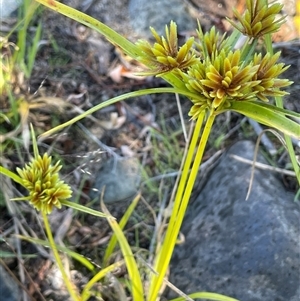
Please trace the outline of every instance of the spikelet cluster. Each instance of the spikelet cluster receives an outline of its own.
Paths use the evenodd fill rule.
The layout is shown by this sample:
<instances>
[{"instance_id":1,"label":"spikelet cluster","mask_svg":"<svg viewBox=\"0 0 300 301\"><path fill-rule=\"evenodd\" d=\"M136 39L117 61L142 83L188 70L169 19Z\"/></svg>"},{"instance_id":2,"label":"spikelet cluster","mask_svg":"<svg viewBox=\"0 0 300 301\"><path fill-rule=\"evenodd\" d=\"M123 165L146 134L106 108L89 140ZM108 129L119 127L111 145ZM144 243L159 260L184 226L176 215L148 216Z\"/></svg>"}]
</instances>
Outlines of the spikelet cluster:
<instances>
[{"instance_id":1,"label":"spikelet cluster","mask_svg":"<svg viewBox=\"0 0 300 301\"><path fill-rule=\"evenodd\" d=\"M137 43L144 55L140 57L140 61L146 65L148 69L145 74L160 76L168 73L172 73L183 82L188 92L195 96L190 98L192 105L189 115L195 120L202 110L208 110L214 111L228 109L233 101L246 101L258 99L266 102L271 97L284 95L289 93L280 90L293 82L278 77L289 67L277 62L281 53L272 55L268 53L264 56L254 53L249 57L243 52L232 47L230 40L226 35L221 36L213 26L207 33L203 34L200 24L198 30L198 41L191 37L180 48L178 45L176 24L171 20L170 26L165 28L166 37L160 37L152 27L151 30L156 42L152 45L146 41L141 41ZM235 9L235 15L240 23L236 25L233 21L230 21L237 29L252 39L256 39L265 34L277 31L284 21L283 19L276 20L276 16L282 8L282 4L274 3L270 6L261 0L247 0L247 9L242 17Z\"/></svg>"},{"instance_id":2,"label":"spikelet cluster","mask_svg":"<svg viewBox=\"0 0 300 301\"><path fill-rule=\"evenodd\" d=\"M265 4L269 1L255 0L246 0L246 10L242 16L236 9L233 9L234 16L237 18L240 23L238 25L228 18L228 20L232 25L245 35L253 38L257 38L262 36L266 34L273 33L279 30L281 26L285 21L285 17L277 18L277 16L283 8L283 4L275 3L271 5Z\"/></svg>"},{"instance_id":3,"label":"spikelet cluster","mask_svg":"<svg viewBox=\"0 0 300 301\"><path fill-rule=\"evenodd\" d=\"M166 38L164 37L160 37L153 27L149 27L156 41L152 46L148 41L142 40L138 41L137 44L144 52L144 56L139 58L139 61L143 63L150 68L144 74L152 75L158 75L163 74L167 72L179 70L186 70L190 66L194 64L197 60L194 52L192 48L194 42L194 38L192 37L187 40L185 44L180 47L178 46L177 27L176 22L170 21L170 27L166 26L165 30L166 34Z\"/></svg>"},{"instance_id":4,"label":"spikelet cluster","mask_svg":"<svg viewBox=\"0 0 300 301\"><path fill-rule=\"evenodd\" d=\"M72 194L70 187L61 180L60 181L59 172L62 166L57 162L53 167L51 164L52 159L46 152L42 157L39 155L35 158L28 164L27 163L23 169L17 168L17 171L21 178L23 186L28 190L29 195L23 198L29 201L38 211L42 211L45 213L50 214L54 207L61 208L61 201L70 198Z\"/></svg>"}]
</instances>

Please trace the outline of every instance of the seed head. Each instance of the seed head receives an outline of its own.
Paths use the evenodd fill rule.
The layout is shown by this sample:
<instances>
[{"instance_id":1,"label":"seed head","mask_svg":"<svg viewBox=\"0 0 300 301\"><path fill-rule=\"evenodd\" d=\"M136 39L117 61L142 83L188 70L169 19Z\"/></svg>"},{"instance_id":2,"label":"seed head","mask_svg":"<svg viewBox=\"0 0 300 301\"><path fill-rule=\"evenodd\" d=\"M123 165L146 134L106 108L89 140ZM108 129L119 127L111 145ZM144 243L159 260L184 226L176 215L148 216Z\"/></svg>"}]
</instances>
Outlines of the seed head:
<instances>
[{"instance_id":1,"label":"seed head","mask_svg":"<svg viewBox=\"0 0 300 301\"><path fill-rule=\"evenodd\" d=\"M23 185L28 191L29 195L23 198L28 201L38 210L40 210L48 214L52 212L53 207L61 208L61 201L70 198L72 194L70 187L59 179L59 173L58 173L62 166L57 162L53 167L51 164L51 155L50 158L46 152L42 157L39 155L35 158L28 164L27 163L23 169L17 168L18 173L22 179Z\"/></svg>"},{"instance_id":2,"label":"seed head","mask_svg":"<svg viewBox=\"0 0 300 301\"><path fill-rule=\"evenodd\" d=\"M286 66L282 63L276 64L276 63L280 56L280 52L275 53L277 54L272 55L268 52L263 58L261 54L255 54L253 60L254 64L259 66L258 69L253 78L254 80L258 80L260 83L253 88L257 92L256 96L263 101L268 101L267 95L272 97L277 96L283 96L290 93L283 91L281 91L280 88L291 85L294 82L287 80L289 79L284 79L278 78L279 75L289 68L289 66Z\"/></svg>"},{"instance_id":3,"label":"seed head","mask_svg":"<svg viewBox=\"0 0 300 301\"><path fill-rule=\"evenodd\" d=\"M193 37L189 38L184 45L179 48L178 45L177 30L177 26L175 22L171 21L170 23L170 27L166 26L165 30L166 34L166 38L164 37L160 37L153 27L150 28L153 35L156 41L152 47L149 42L142 40L138 41L137 44L144 52L144 56L139 58L138 60L146 65L150 70L142 73L148 75L157 75L166 73L172 71L177 70L185 70L190 66L197 61L194 53L191 49L193 45L194 39Z\"/></svg>"},{"instance_id":4,"label":"seed head","mask_svg":"<svg viewBox=\"0 0 300 301\"><path fill-rule=\"evenodd\" d=\"M206 60L210 58L213 60L215 56L219 53L222 48L226 51L230 51L229 50L228 46L225 45L226 39L226 33L221 37L220 38L220 33L215 30L217 29L213 26L209 31L204 34L203 33L199 22L197 31L198 35L198 38L199 42L195 43L198 50L199 50L199 54L202 59L206 59Z\"/></svg>"},{"instance_id":5,"label":"seed head","mask_svg":"<svg viewBox=\"0 0 300 301\"><path fill-rule=\"evenodd\" d=\"M230 102L236 100L247 100L255 98L256 91L251 88L259 84L260 80L252 80L259 67L252 64L245 65L240 60L240 52L239 50L227 52L223 50L213 59L209 58L198 64L193 66L188 70L187 74L181 73L182 77L186 84L186 87L192 92L196 93L201 97L191 100L194 104L189 114L194 120L199 115L196 111L208 108L214 110L230 106Z\"/></svg>"},{"instance_id":6,"label":"seed head","mask_svg":"<svg viewBox=\"0 0 300 301\"><path fill-rule=\"evenodd\" d=\"M269 6L268 1L256 0L246 0L246 8L245 12L243 16L235 9L233 9L234 16L235 16L241 24L235 24L233 20L228 19L229 22L243 34L253 38L257 38L266 34L273 33L279 30L280 26L285 22L285 16L281 18L276 19L283 7L283 5L278 3L274 3Z\"/></svg>"}]
</instances>

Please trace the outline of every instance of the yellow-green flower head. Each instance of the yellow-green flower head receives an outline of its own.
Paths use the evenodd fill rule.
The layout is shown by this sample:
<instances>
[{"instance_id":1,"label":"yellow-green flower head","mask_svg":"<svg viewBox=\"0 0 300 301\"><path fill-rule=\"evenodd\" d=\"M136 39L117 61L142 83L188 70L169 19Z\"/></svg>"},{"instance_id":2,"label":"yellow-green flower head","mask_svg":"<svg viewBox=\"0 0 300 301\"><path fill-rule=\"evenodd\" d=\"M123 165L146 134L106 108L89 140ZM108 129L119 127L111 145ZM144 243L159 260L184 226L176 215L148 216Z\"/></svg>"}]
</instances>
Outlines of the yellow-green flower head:
<instances>
[{"instance_id":1,"label":"yellow-green flower head","mask_svg":"<svg viewBox=\"0 0 300 301\"><path fill-rule=\"evenodd\" d=\"M241 55L239 50L227 53L223 49L215 58L214 60L208 59L191 67L187 73L188 74L181 73L181 75L186 84L186 87L192 92L199 95L199 99L193 99L192 101L194 104L189 114L193 119L197 118L198 114L197 110L207 108L212 110L221 109L230 106L230 102L236 100L247 100L255 98L256 92L252 88L261 82L258 80L252 80L259 67L251 64L244 66L240 59Z\"/></svg>"},{"instance_id":2,"label":"yellow-green flower head","mask_svg":"<svg viewBox=\"0 0 300 301\"><path fill-rule=\"evenodd\" d=\"M245 35L253 38L257 38L261 36L269 33L273 33L279 30L280 26L285 22L285 17L277 19L277 15L279 14L283 7L283 5L278 3L274 3L269 7L267 1L257 0L246 0L246 10L243 16L235 9L233 9L234 15L238 20L241 24L235 24L232 20L228 19L229 22L236 28Z\"/></svg>"},{"instance_id":3,"label":"yellow-green flower head","mask_svg":"<svg viewBox=\"0 0 300 301\"><path fill-rule=\"evenodd\" d=\"M40 210L48 214L52 212L53 207L61 208L61 201L70 198L72 194L70 187L62 181L60 180L58 171L62 168L58 161L53 167L51 164L51 155L50 158L46 152L42 157L39 155L23 168L24 169L17 168L18 173L22 179L22 183L24 187L29 191L29 195L23 199L28 200L37 210Z\"/></svg>"},{"instance_id":4,"label":"yellow-green flower head","mask_svg":"<svg viewBox=\"0 0 300 301\"><path fill-rule=\"evenodd\" d=\"M215 57L220 51L222 49L228 52L230 47L226 46L225 47L225 42L226 32L221 38L219 32L216 32L216 30L215 26L212 27L209 32L203 33L199 22L197 31L198 35L199 43L195 43L199 51L199 54L202 59L206 59L210 58L213 60Z\"/></svg>"},{"instance_id":5,"label":"yellow-green flower head","mask_svg":"<svg viewBox=\"0 0 300 301\"><path fill-rule=\"evenodd\" d=\"M160 37L154 28L150 27L152 33L156 41L152 47L149 42L142 40L137 42L138 47L143 50L144 56L139 58L138 60L147 66L150 70L142 73L149 75L157 75L169 72L175 69L182 70L186 69L197 61L194 53L191 49L193 45L194 41L193 37L189 38L185 44L179 48L178 45L177 30L177 26L175 22L171 21L169 29L166 25L166 37Z\"/></svg>"},{"instance_id":6,"label":"yellow-green flower head","mask_svg":"<svg viewBox=\"0 0 300 301\"><path fill-rule=\"evenodd\" d=\"M278 78L279 75L289 68L289 66L286 66L282 63L276 64L276 63L280 56L280 52L275 53L277 54L272 55L268 53L262 58L262 54L255 54L253 60L254 64L259 66L257 72L254 76L253 80L258 80L261 82L253 88L258 92L256 96L263 101L268 101L267 96L272 96L270 97L279 96L283 96L290 93L283 91L281 91L280 88L291 85L293 82L286 79L282 79Z\"/></svg>"}]
</instances>

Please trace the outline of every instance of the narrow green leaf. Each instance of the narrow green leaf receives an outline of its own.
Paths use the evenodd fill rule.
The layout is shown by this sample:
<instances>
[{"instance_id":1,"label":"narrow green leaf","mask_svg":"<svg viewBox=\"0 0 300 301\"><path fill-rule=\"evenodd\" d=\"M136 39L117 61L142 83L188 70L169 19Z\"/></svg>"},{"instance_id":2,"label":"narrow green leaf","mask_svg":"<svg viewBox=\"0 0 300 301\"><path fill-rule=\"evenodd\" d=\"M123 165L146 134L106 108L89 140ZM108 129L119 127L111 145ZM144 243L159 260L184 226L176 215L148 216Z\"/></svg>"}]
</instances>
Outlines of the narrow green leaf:
<instances>
[{"instance_id":1,"label":"narrow green leaf","mask_svg":"<svg viewBox=\"0 0 300 301\"><path fill-rule=\"evenodd\" d=\"M20 177L15 173L9 170L2 166L0 166L0 173L6 176L11 178L13 181L23 186L21 177Z\"/></svg>"},{"instance_id":2,"label":"narrow green leaf","mask_svg":"<svg viewBox=\"0 0 300 301\"><path fill-rule=\"evenodd\" d=\"M276 111L281 113L286 116L289 116L297 118L300 120L300 113L297 112L284 109L283 108L279 106L275 106L264 102L256 102L261 106L267 108L275 108Z\"/></svg>"},{"instance_id":3,"label":"narrow green leaf","mask_svg":"<svg viewBox=\"0 0 300 301\"><path fill-rule=\"evenodd\" d=\"M34 158L38 158L39 154L39 152L38 148L35 134L34 129L32 124L30 122L30 127L32 142L34 154Z\"/></svg>"},{"instance_id":4,"label":"narrow green leaf","mask_svg":"<svg viewBox=\"0 0 300 301\"><path fill-rule=\"evenodd\" d=\"M188 296L193 299L202 299L218 301L240 301L234 298L225 296L220 294L208 292L197 292L195 293L189 294ZM178 298L176 298L168 301L185 301L185 298L181 297L180 297Z\"/></svg>"},{"instance_id":5,"label":"narrow green leaf","mask_svg":"<svg viewBox=\"0 0 300 301\"><path fill-rule=\"evenodd\" d=\"M95 284L98 282L109 273L114 271L117 268L123 265L124 263L123 261L119 261L101 270L85 285L81 295L82 300L80 301L85 301L89 299L91 294L90 291L94 284Z\"/></svg>"},{"instance_id":6,"label":"narrow green leaf","mask_svg":"<svg viewBox=\"0 0 300 301\"><path fill-rule=\"evenodd\" d=\"M290 136L300 139L300 125L296 122L287 118L286 115L292 115L294 116L299 114L282 109L275 106L264 103L257 101L236 101L232 103L230 109L253 119L260 123L274 128Z\"/></svg>"},{"instance_id":7,"label":"narrow green leaf","mask_svg":"<svg viewBox=\"0 0 300 301\"><path fill-rule=\"evenodd\" d=\"M59 251L64 252L74 259L81 263L84 266L91 271L94 271L95 268L93 264L87 259L82 255L75 252L65 247L63 247L58 245L56 246ZM50 247L50 243L47 241L30 237L22 236L23 235L18 235L19 238L23 240L25 240L32 243L33 244L39 245L47 247Z\"/></svg>"},{"instance_id":8,"label":"narrow green leaf","mask_svg":"<svg viewBox=\"0 0 300 301\"><path fill-rule=\"evenodd\" d=\"M18 257L18 255L12 252L9 252L0 250L0 256L1 260L3 258L14 258ZM39 256L36 254L21 254L21 257L24 258L35 258Z\"/></svg>"},{"instance_id":9,"label":"narrow green leaf","mask_svg":"<svg viewBox=\"0 0 300 301\"><path fill-rule=\"evenodd\" d=\"M132 292L131 293L134 301L144 301L144 295L143 284L141 280L141 276L135 259L131 249L125 236L116 220L110 216L109 212L104 204L103 200L101 203L101 207L104 213L108 215L107 220L115 234L119 243L126 265L131 283L131 288Z\"/></svg>"},{"instance_id":10,"label":"narrow green leaf","mask_svg":"<svg viewBox=\"0 0 300 301\"><path fill-rule=\"evenodd\" d=\"M99 211L95 210L92 209L82 205L78 204L77 203L65 200L63 200L62 199L61 204L79 211L92 215L100 217L107 217L107 215Z\"/></svg>"},{"instance_id":11,"label":"narrow green leaf","mask_svg":"<svg viewBox=\"0 0 300 301\"><path fill-rule=\"evenodd\" d=\"M123 230L127 223L139 200L141 196L142 195L138 194L131 203L120 221L119 225L121 230ZM115 233L114 233L111 238L106 249L103 261L105 267L107 264L108 260L112 254L114 250L117 243L117 237Z\"/></svg>"},{"instance_id":12,"label":"narrow green leaf","mask_svg":"<svg viewBox=\"0 0 300 301\"><path fill-rule=\"evenodd\" d=\"M122 36L109 27L98 20L95 19L90 16L79 11L75 9L61 3L53 0L35 0L38 2L53 10L70 18L90 28L94 29L105 36L112 44L117 45L126 53L132 57L135 58L139 56L143 55L142 50Z\"/></svg>"},{"instance_id":13,"label":"narrow green leaf","mask_svg":"<svg viewBox=\"0 0 300 301\"><path fill-rule=\"evenodd\" d=\"M171 93L184 95L193 99L199 97L198 95L188 91L185 87L181 89L169 87L170 88L157 88L147 89L126 93L108 100L93 107L85 112L66 122L58 126L53 128L46 132L41 135L40 138L46 137L64 128L73 124L78 121L99 110L108 106L129 98L138 97L144 95L150 94L167 93Z\"/></svg>"},{"instance_id":14,"label":"narrow green leaf","mask_svg":"<svg viewBox=\"0 0 300 301\"><path fill-rule=\"evenodd\" d=\"M38 49L38 45L40 41L42 32L42 22L40 22L37 27L36 31L31 47L30 46L28 51L27 58L27 69L28 73L27 76L30 77L32 70L34 66L36 56Z\"/></svg>"}]
</instances>

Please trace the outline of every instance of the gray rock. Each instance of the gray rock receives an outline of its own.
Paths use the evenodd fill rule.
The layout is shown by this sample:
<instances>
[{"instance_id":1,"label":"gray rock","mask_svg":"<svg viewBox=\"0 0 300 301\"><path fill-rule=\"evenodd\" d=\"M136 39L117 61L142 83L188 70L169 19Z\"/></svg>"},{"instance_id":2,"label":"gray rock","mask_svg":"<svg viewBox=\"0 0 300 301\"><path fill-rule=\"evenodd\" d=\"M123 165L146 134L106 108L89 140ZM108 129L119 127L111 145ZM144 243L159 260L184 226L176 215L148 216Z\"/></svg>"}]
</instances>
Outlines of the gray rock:
<instances>
[{"instance_id":1,"label":"gray rock","mask_svg":"<svg viewBox=\"0 0 300 301\"><path fill-rule=\"evenodd\" d=\"M10 17L11 14L20 6L23 1L21 0L0 0L0 20L6 18Z\"/></svg>"},{"instance_id":2,"label":"gray rock","mask_svg":"<svg viewBox=\"0 0 300 301\"><path fill-rule=\"evenodd\" d=\"M251 167L230 157L231 153L253 160L254 145L250 142L238 142L222 157L210 176L201 192L188 208L183 225L182 231L185 236L185 243L177 247L172 260L170 281L185 293L190 293L198 291L209 291L219 293L236 298L242 301L275 301L300 300L300 208L298 203L293 202L293 194L285 191L281 183L272 173L256 169L253 187L249 200L245 201L246 192L248 187ZM263 158L259 155L259 162L265 162Z\"/></svg>"},{"instance_id":3,"label":"gray rock","mask_svg":"<svg viewBox=\"0 0 300 301\"><path fill-rule=\"evenodd\" d=\"M0 300L11 301L19 301L21 300L21 296L20 291L16 283L12 278L0 264Z\"/></svg>"},{"instance_id":4,"label":"gray rock","mask_svg":"<svg viewBox=\"0 0 300 301\"><path fill-rule=\"evenodd\" d=\"M103 163L103 164L97 173L95 178L94 187L99 191L94 191L90 194L92 198L99 198L100 194L105 186L105 191L103 199L105 203L112 203L116 202L123 201L134 196L137 192L138 185L140 180L140 172L138 160L134 158L124 159L120 159L112 158Z\"/></svg>"},{"instance_id":5,"label":"gray rock","mask_svg":"<svg viewBox=\"0 0 300 301\"><path fill-rule=\"evenodd\" d=\"M152 37L149 27L151 26L155 28L157 32L161 35L165 35L165 25L170 23L171 20L175 21L178 27L178 31L194 30L196 27L196 23L194 19L190 15L187 11L186 7L182 0L162 0L155 0L151 1L147 0L130 0L128 8L129 10L129 15L131 24L135 31L143 37L148 38Z\"/></svg>"},{"instance_id":6,"label":"gray rock","mask_svg":"<svg viewBox=\"0 0 300 301\"><path fill-rule=\"evenodd\" d=\"M190 5L194 7L199 12L199 16L198 16L200 20L204 17L204 18L208 18L213 19L211 18L226 17L232 17L233 13L232 14L232 9L237 6L238 0L209 0L211 1L203 0L187 0L188 5Z\"/></svg>"}]
</instances>

